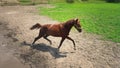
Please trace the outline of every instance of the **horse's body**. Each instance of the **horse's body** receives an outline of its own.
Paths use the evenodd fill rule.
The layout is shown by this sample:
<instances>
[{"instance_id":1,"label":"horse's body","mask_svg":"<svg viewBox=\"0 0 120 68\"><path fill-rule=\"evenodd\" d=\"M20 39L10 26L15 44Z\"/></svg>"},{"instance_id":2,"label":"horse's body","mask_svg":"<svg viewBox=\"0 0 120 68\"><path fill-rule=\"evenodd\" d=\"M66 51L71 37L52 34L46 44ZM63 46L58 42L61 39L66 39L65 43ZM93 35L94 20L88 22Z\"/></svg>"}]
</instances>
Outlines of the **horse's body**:
<instances>
[{"instance_id":1,"label":"horse's body","mask_svg":"<svg viewBox=\"0 0 120 68\"><path fill-rule=\"evenodd\" d=\"M46 33L47 35L51 35L57 37L61 37L66 35L65 32L65 30L63 26L61 25L63 24L50 24L46 25L43 25L43 27L47 27L48 28ZM62 32L63 32L63 33L62 34Z\"/></svg>"},{"instance_id":2,"label":"horse's body","mask_svg":"<svg viewBox=\"0 0 120 68\"><path fill-rule=\"evenodd\" d=\"M50 44L52 44L51 40L50 40L47 38L49 35L57 37L62 37L62 39L59 45L58 50L60 48L63 42L66 38L72 41L74 45L74 49L77 49L75 48L75 44L74 40L69 37L68 36L70 31L73 25L80 33L82 29L81 28L80 21L79 23L78 19L74 19L76 20L73 19L71 20L66 21L68 22L57 24L49 24L41 25L37 23L38 24L33 25L30 29L32 30L36 28L41 28L39 34L35 39L32 44L33 44L39 39L42 37L50 42Z\"/></svg>"}]
</instances>

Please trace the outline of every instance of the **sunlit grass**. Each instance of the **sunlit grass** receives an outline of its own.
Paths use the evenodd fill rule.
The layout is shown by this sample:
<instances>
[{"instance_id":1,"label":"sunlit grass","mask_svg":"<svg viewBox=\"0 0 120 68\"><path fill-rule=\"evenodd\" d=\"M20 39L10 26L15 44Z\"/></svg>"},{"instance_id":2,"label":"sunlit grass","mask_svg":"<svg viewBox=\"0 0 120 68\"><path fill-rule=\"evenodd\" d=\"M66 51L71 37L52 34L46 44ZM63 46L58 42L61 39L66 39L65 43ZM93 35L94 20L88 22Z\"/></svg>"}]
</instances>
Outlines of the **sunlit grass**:
<instances>
[{"instance_id":1,"label":"sunlit grass","mask_svg":"<svg viewBox=\"0 0 120 68\"><path fill-rule=\"evenodd\" d=\"M62 3L60 4L52 4L56 7L54 8L45 8L41 7L39 8L40 10L40 14L46 15L56 20L63 22L69 19L74 18L79 18L81 21L83 29L87 32L92 33L98 34L103 36L104 39L110 40L116 42L120 42L120 4L104 3L100 4L90 3L78 3L72 4Z\"/></svg>"}]
</instances>

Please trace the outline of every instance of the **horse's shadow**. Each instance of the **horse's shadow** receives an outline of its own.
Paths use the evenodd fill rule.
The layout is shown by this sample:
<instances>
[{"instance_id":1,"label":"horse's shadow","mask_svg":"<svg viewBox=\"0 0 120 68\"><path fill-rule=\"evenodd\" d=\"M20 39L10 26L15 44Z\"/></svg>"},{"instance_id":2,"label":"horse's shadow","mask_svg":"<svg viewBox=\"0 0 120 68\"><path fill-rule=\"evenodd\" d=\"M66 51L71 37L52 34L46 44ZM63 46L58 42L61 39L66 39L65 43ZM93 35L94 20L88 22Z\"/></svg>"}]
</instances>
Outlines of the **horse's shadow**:
<instances>
[{"instance_id":1,"label":"horse's shadow","mask_svg":"<svg viewBox=\"0 0 120 68\"><path fill-rule=\"evenodd\" d=\"M66 53L59 52L59 50L58 49L47 45L43 43L31 45L31 44L24 41L23 43L22 41L22 45L27 46L29 46L34 49L44 52L49 52L52 56L56 58L65 57L67 56Z\"/></svg>"}]
</instances>

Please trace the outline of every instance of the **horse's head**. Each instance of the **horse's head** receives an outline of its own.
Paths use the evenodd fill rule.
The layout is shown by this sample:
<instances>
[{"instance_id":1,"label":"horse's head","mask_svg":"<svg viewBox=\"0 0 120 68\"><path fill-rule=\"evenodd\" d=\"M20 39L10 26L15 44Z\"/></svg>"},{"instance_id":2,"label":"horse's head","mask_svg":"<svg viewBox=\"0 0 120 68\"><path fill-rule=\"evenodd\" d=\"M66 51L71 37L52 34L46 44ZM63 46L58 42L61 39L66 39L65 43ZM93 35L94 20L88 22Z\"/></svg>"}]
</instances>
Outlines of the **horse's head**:
<instances>
[{"instance_id":1,"label":"horse's head","mask_svg":"<svg viewBox=\"0 0 120 68\"><path fill-rule=\"evenodd\" d=\"M82 32L81 25L80 26L80 21L78 19L74 19L74 27L80 32Z\"/></svg>"}]
</instances>

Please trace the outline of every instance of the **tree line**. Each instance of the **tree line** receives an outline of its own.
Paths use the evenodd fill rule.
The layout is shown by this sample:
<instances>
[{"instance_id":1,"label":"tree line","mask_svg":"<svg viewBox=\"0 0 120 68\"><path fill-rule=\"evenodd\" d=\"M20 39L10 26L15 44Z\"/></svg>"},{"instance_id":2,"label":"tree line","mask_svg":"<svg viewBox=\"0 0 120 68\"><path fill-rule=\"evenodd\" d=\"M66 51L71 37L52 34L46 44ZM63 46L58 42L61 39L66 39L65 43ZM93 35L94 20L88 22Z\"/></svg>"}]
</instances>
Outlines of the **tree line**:
<instances>
[{"instance_id":1,"label":"tree line","mask_svg":"<svg viewBox=\"0 0 120 68\"><path fill-rule=\"evenodd\" d=\"M105 1L111 3L119 3L120 1L120 0L94 0L97 1ZM74 3L76 0L66 0L66 2L70 3ZM78 0L79 1L90 1L88 0Z\"/></svg>"}]
</instances>

